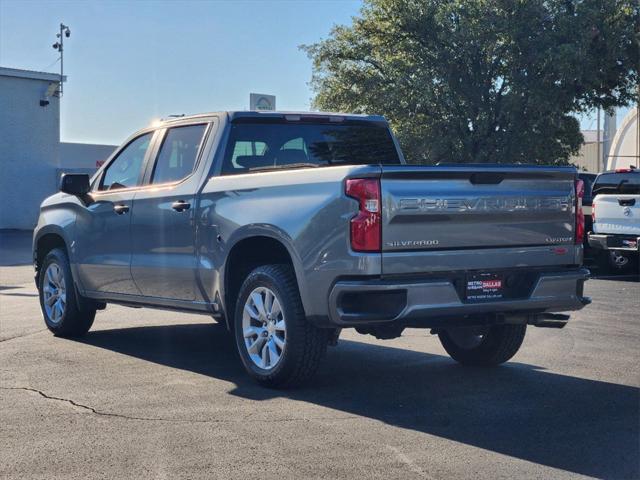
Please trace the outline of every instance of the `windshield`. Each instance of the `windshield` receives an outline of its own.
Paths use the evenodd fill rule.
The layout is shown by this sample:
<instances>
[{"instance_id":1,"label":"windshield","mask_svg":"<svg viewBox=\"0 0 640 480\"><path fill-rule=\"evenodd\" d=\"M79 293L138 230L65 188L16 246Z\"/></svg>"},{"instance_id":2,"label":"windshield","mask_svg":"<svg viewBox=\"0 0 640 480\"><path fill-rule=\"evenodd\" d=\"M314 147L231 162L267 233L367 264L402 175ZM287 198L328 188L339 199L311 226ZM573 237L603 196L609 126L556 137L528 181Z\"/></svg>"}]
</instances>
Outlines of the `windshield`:
<instances>
[{"instance_id":1,"label":"windshield","mask_svg":"<svg viewBox=\"0 0 640 480\"><path fill-rule=\"evenodd\" d=\"M222 169L222 174L243 173L247 171L280 168L315 167L350 164L401 164L394 142L388 128L374 123L360 124L337 124L259 123L239 123L232 125L230 137Z\"/></svg>"}]
</instances>

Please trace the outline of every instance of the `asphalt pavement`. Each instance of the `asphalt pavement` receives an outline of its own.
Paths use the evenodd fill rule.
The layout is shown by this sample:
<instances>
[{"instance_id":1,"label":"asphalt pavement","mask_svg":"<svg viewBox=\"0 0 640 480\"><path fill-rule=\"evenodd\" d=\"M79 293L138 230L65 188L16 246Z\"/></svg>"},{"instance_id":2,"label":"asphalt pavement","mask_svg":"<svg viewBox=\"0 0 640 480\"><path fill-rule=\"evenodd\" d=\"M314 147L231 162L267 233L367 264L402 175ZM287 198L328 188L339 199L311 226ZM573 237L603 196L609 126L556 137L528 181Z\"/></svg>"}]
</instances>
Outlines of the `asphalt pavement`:
<instances>
[{"instance_id":1,"label":"asphalt pavement","mask_svg":"<svg viewBox=\"0 0 640 480\"><path fill-rule=\"evenodd\" d=\"M450 360L435 337L422 330L407 330L401 338L384 342L346 330L335 348L331 348L313 384L299 390L279 391L258 387L244 374L229 334L209 317L113 306L98 314L93 329L81 340L56 339L44 328L28 256L17 239L12 251L3 241L0 265L0 478L86 479L91 478L275 478L486 479L590 477L624 479L640 479L640 285L634 277L589 280L585 293L593 297L593 304L574 315L564 330L529 328L523 348L511 362L494 369L465 368Z\"/></svg>"}]
</instances>

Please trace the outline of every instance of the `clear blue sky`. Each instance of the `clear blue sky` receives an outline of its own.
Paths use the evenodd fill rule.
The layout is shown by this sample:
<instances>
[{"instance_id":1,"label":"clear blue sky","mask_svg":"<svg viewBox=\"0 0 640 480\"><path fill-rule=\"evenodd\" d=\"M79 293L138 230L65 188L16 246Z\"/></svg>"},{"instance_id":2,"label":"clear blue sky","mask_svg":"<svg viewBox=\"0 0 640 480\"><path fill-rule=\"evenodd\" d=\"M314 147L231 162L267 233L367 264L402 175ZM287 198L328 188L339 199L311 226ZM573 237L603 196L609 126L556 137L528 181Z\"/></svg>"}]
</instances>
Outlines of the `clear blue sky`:
<instances>
[{"instance_id":1,"label":"clear blue sky","mask_svg":"<svg viewBox=\"0 0 640 480\"><path fill-rule=\"evenodd\" d=\"M155 118L172 114L248 108L250 92L276 94L278 109L309 110L311 95L308 85L311 74L311 63L297 45L319 41L327 37L333 25L349 23L351 16L358 14L360 0L222 1L30 1L0 0L0 66L58 72L59 64L52 65L59 54L52 48L60 21L71 27L71 37L65 40L65 73L68 77L63 97L61 135L63 141L118 144L133 131L148 124Z\"/></svg>"}]
</instances>

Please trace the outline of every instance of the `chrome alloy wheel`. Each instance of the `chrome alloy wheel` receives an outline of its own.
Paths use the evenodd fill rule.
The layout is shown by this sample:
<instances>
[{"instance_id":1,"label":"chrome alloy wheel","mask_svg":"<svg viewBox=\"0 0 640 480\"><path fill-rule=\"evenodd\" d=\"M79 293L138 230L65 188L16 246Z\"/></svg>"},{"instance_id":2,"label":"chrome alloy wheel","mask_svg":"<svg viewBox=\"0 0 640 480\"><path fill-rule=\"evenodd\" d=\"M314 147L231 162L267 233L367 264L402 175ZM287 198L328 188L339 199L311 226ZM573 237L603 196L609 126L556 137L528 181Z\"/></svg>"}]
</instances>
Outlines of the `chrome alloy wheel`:
<instances>
[{"instance_id":1,"label":"chrome alloy wheel","mask_svg":"<svg viewBox=\"0 0 640 480\"><path fill-rule=\"evenodd\" d=\"M274 292L265 287L258 287L251 292L246 301L243 312L242 322L243 336L246 349L253 363L258 367L265 370L271 370L278 364L284 353L286 346L286 322L280 303Z\"/></svg>"},{"instance_id":2,"label":"chrome alloy wheel","mask_svg":"<svg viewBox=\"0 0 640 480\"><path fill-rule=\"evenodd\" d=\"M43 284L43 301L45 312L48 318L52 323L56 324L61 321L66 309L66 286L63 269L57 263L53 262L47 267Z\"/></svg>"}]
</instances>

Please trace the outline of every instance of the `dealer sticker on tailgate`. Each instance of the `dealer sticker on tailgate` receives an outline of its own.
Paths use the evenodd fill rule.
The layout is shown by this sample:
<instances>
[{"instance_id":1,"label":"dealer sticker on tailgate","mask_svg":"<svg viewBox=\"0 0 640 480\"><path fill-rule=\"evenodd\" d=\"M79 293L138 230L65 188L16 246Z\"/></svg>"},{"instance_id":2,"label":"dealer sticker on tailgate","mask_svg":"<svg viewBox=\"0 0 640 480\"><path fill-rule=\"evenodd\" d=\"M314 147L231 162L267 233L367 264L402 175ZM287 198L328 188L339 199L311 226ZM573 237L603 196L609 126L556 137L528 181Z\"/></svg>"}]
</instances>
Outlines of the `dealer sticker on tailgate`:
<instances>
[{"instance_id":1,"label":"dealer sticker on tailgate","mask_svg":"<svg viewBox=\"0 0 640 480\"><path fill-rule=\"evenodd\" d=\"M475 274L467 276L466 293L466 297L467 301L483 301L501 299L503 296L503 280L499 275L488 273L481 274Z\"/></svg>"}]
</instances>

